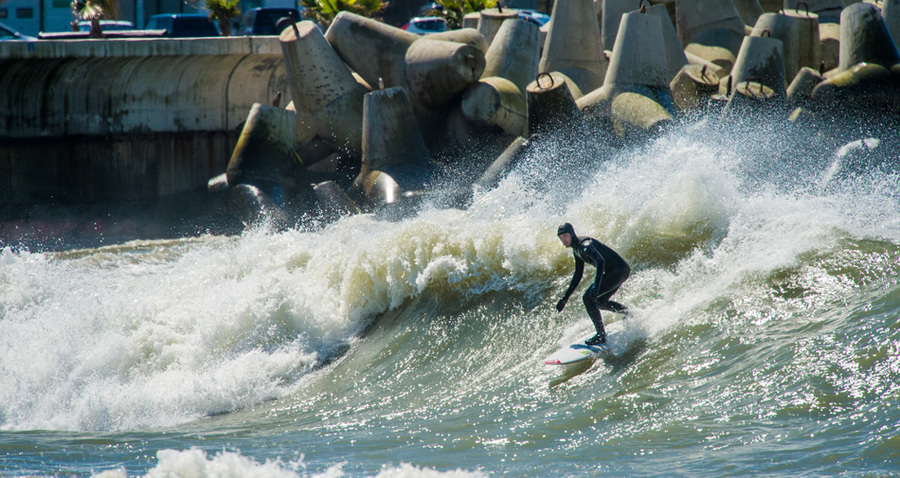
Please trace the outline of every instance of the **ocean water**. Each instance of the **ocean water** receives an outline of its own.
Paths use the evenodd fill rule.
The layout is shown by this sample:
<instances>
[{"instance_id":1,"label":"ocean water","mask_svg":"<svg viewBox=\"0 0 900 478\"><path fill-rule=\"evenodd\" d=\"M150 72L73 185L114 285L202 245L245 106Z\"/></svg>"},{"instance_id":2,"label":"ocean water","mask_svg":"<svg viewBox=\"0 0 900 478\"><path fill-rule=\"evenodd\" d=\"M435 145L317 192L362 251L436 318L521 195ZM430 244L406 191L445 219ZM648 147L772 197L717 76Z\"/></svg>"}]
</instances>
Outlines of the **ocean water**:
<instances>
[{"instance_id":1,"label":"ocean water","mask_svg":"<svg viewBox=\"0 0 900 478\"><path fill-rule=\"evenodd\" d=\"M849 168L860 155L766 127L737 134L700 123L684 126L652 141L597 158L575 172L534 156L493 188L476 191L469 208L428 207L402 219L359 214L318 229L301 227L280 232L261 227L236 235L203 234L185 239L108 241L98 247L43 250L5 241L0 252L0 474L5 476L378 477L803 476L900 476L900 155L882 147L878 167ZM634 311L628 318L604 312L613 353L603 359L567 367L543 365L542 357L591 333L592 327L576 295L562 314L554 309L572 274L572 258L554 234L563 221L615 248L632 263L633 275L615 297Z\"/></svg>"}]
</instances>

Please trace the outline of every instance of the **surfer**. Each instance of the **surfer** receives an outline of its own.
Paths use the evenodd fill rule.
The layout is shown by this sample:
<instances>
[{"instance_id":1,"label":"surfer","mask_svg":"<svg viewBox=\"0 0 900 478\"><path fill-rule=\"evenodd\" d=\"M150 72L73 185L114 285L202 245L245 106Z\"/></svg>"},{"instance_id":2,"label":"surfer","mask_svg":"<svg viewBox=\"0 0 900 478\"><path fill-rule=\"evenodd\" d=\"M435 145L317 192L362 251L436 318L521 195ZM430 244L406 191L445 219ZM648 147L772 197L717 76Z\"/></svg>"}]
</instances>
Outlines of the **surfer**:
<instances>
[{"instance_id":1,"label":"surfer","mask_svg":"<svg viewBox=\"0 0 900 478\"><path fill-rule=\"evenodd\" d=\"M558 228L558 237L564 246L572 248L575 261L575 271L564 297L558 302L556 308L559 313L563 310L569 298L581 281L585 263L595 266L597 270L593 284L584 293L583 300L588 314L596 328L597 334L585 341L586 345L598 345L606 342L606 335L601 318L600 309L620 313L627 313L628 308L609 299L630 276L630 267L624 259L612 249L594 238L588 237L578 238L571 223L565 223Z\"/></svg>"}]
</instances>

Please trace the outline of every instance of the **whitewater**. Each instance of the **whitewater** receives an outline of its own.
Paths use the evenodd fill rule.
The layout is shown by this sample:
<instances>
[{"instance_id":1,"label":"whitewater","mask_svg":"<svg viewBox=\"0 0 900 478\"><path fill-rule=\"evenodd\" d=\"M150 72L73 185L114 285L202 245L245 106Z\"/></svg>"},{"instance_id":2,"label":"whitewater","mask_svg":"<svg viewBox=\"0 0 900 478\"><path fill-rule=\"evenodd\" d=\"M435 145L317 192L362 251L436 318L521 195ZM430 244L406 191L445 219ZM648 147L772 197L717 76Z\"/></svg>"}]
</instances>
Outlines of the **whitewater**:
<instances>
[{"instance_id":1,"label":"whitewater","mask_svg":"<svg viewBox=\"0 0 900 478\"><path fill-rule=\"evenodd\" d=\"M492 188L476 189L467 208L447 208L427 203L405 218L365 214L280 231L261 226L237 235L202 234L186 238L105 240L102 246L42 250L3 240L0 261L0 474L11 476L481 477L486 476L899 476L900 465L900 155L889 147L874 150L888 159L871 168L834 173L839 144L824 145L765 124L736 133L700 121L682 126L653 140L594 158L587 168L565 169L540 150ZM614 298L632 309L630 317L604 312L613 353L604 359L570 367L546 366L541 359L561 346L588 336L593 328L578 300L558 314L554 307L572 276L573 259L554 234L563 221L615 248L631 263L633 273ZM593 277L590 269L578 295Z\"/></svg>"}]
</instances>

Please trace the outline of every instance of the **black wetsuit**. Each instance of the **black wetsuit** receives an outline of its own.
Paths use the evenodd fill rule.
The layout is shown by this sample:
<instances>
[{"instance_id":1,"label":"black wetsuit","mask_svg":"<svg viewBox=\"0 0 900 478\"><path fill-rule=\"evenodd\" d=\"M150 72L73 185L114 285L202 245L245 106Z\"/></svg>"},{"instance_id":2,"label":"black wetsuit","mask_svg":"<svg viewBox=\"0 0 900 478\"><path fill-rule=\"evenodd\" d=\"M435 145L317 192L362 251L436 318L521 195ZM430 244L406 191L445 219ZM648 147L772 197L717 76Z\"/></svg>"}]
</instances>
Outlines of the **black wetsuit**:
<instances>
[{"instance_id":1,"label":"black wetsuit","mask_svg":"<svg viewBox=\"0 0 900 478\"><path fill-rule=\"evenodd\" d=\"M585 292L583 296L584 305L597 331L597 336L591 340L599 344L605 342L606 335L601 318L600 309L615 312L626 312L628 308L609 299L630 276L630 267L624 259L612 249L595 239L589 237L578 238L572 233L573 243L572 247L575 260L575 272L568 288L557 306L557 310L561 310L582 279L585 262L595 266L597 270L594 282Z\"/></svg>"}]
</instances>

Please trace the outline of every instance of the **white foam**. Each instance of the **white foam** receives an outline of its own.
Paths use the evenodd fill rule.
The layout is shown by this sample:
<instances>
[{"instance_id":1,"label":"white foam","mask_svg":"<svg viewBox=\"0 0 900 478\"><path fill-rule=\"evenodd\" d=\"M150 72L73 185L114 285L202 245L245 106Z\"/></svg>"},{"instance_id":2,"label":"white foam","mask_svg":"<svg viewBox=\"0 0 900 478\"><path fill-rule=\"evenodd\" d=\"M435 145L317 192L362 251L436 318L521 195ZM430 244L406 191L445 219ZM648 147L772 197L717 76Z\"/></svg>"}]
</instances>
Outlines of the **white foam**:
<instances>
[{"instance_id":1,"label":"white foam","mask_svg":"<svg viewBox=\"0 0 900 478\"><path fill-rule=\"evenodd\" d=\"M285 461L281 459L265 461L261 463L245 456L238 452L221 452L211 455L202 450L194 448L182 451L168 449L157 452L157 465L142 476L146 478L162 478L174 476L189 476L199 478L220 478L231 477L254 478L339 478L347 475L342 469L343 464L335 464L324 472L316 474L307 473L302 456L294 460ZM425 467L419 467L404 463L398 466L386 466L373 478L481 478L488 475L478 472L470 472L462 470L440 471ZM125 478L129 476L127 470L119 469L95 474L93 478Z\"/></svg>"},{"instance_id":2,"label":"white foam","mask_svg":"<svg viewBox=\"0 0 900 478\"><path fill-rule=\"evenodd\" d=\"M900 238L900 206L894 176L881 176L881 182L842 188L828 197L806 192L803 187L760 182L755 166L759 160L738 143L707 139L692 132L667 136L643 148L630 150L599 164L594 172L549 180L535 176L553 171L521 169L502 181L496 189L476 193L472 207L464 211L428 209L409 219L388 223L367 214L346 218L318 232L251 232L235 238L206 237L183 241L139 242L108 248L52 254L34 254L3 249L0 258L0 429L132 430L169 426L214 413L244 408L291 393L304 375L359 334L374 317L426 292L465 298L495 291L515 290L539 303L558 300L572 274L571 253L555 238L557 224L571 221L580 234L591 235L617 249L632 261L635 272L615 298L640 313L628 325L629 334L645 333L647 337L690 318L718 298L736 296L764 283L758 278L798 263L805 254L831 246L843 236ZM566 311L582 325L588 321L574 300ZM822 171L811 171L807 182L817 184Z\"/></svg>"}]
</instances>

